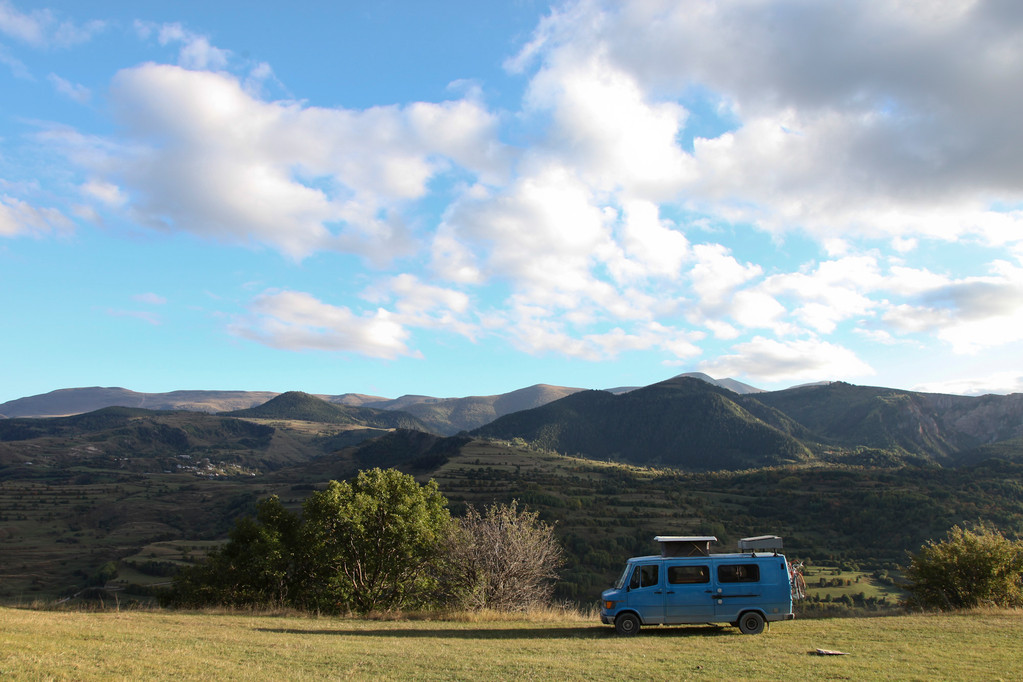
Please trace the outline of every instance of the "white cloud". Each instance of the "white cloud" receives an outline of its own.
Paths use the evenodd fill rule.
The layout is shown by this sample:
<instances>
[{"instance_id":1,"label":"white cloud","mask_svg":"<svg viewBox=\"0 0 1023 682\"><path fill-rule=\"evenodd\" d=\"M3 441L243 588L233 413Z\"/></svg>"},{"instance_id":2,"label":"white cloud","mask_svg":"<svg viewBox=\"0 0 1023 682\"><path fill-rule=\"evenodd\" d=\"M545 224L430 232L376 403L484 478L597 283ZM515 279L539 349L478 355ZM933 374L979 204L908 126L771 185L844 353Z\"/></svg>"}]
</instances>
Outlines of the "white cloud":
<instances>
[{"instance_id":1,"label":"white cloud","mask_svg":"<svg viewBox=\"0 0 1023 682\"><path fill-rule=\"evenodd\" d=\"M106 206L115 207L119 207L124 206L127 202L127 198L120 188L112 183L94 179L84 183L81 187L81 191L84 195L97 201Z\"/></svg>"},{"instance_id":2,"label":"white cloud","mask_svg":"<svg viewBox=\"0 0 1023 682\"><path fill-rule=\"evenodd\" d=\"M658 207L654 202L635 200L626 203L623 208L625 216L621 230L621 244L627 260L620 264L610 263L612 267L618 266L624 276L630 279L637 277L662 277L672 280L681 276L684 262L691 256L688 240L672 223L660 219Z\"/></svg>"},{"instance_id":3,"label":"white cloud","mask_svg":"<svg viewBox=\"0 0 1023 682\"><path fill-rule=\"evenodd\" d=\"M904 334L932 334L950 345L955 353L972 354L986 348L1001 346L1023 340L1023 269L1004 262L996 262L991 265L992 275L985 277L970 277L952 281L940 281L928 288L919 288L909 302L893 305L884 313L883 320L893 329Z\"/></svg>"},{"instance_id":4,"label":"white cloud","mask_svg":"<svg viewBox=\"0 0 1023 682\"><path fill-rule=\"evenodd\" d=\"M139 37L145 40L154 35L161 46L180 45L178 56L178 64L186 69L205 70L221 70L227 67L231 57L230 50L218 48L211 44L208 37L187 29L179 23L169 23L159 24L152 22L136 21L134 27Z\"/></svg>"},{"instance_id":5,"label":"white cloud","mask_svg":"<svg viewBox=\"0 0 1023 682\"><path fill-rule=\"evenodd\" d=\"M263 101L251 95L230 75L150 64L119 72L112 85L112 101L126 132L121 140L96 141L64 135L73 155L94 174L93 187L118 186L135 220L159 229L183 230L224 240L267 244L296 259L318 250L341 249L383 260L408 250L411 244L401 213L403 206L426 195L428 181L444 168L439 159L447 158L466 165L468 171L487 176L500 173L500 149L493 134L495 119L477 104L469 101L374 108L362 111L309 107L296 103Z\"/></svg>"},{"instance_id":6,"label":"white cloud","mask_svg":"<svg viewBox=\"0 0 1023 682\"><path fill-rule=\"evenodd\" d=\"M367 290L363 297L374 303L393 302L393 319L405 326L446 330L474 340L478 330L478 326L466 319L466 314L470 309L470 298L465 292L429 284L408 272L391 278Z\"/></svg>"},{"instance_id":7,"label":"white cloud","mask_svg":"<svg viewBox=\"0 0 1023 682\"><path fill-rule=\"evenodd\" d=\"M807 327L819 333L832 333L840 322L856 317L871 314L878 304L867 295L880 289L884 283L875 255L850 255L843 258L819 263L812 272L799 272L774 275L766 279L757 289L775 296L784 296L795 301L794 317Z\"/></svg>"},{"instance_id":8,"label":"white cloud","mask_svg":"<svg viewBox=\"0 0 1023 682\"><path fill-rule=\"evenodd\" d=\"M14 77L22 80L33 81L34 78L31 72L23 62L11 55L3 44L0 44L0 63L8 67Z\"/></svg>"},{"instance_id":9,"label":"white cloud","mask_svg":"<svg viewBox=\"0 0 1023 682\"><path fill-rule=\"evenodd\" d=\"M89 88L80 84L73 83L55 74L50 73L49 80L57 92L81 104L87 103L91 98L91 92Z\"/></svg>"},{"instance_id":10,"label":"white cloud","mask_svg":"<svg viewBox=\"0 0 1023 682\"><path fill-rule=\"evenodd\" d=\"M729 313L738 325L744 328L764 328L771 329L781 334L787 333L789 326L782 321L787 312L786 308L773 297L765 293L752 290L744 290L735 293L729 305Z\"/></svg>"},{"instance_id":11,"label":"white cloud","mask_svg":"<svg viewBox=\"0 0 1023 682\"><path fill-rule=\"evenodd\" d=\"M1021 215L991 210L992 198L1017 203L1023 196L1023 131L1016 122L1023 119L1023 44L1017 39L1022 19L1011 3L944 3L940 5L872 0L729 2L650 0L642 2L576 2L558 9L542 22L533 39L509 65L521 71L536 63L540 65L530 87L534 98L552 109L553 121L570 123L578 130L566 151L602 170L611 159L618 160L620 187L643 183L644 171L630 160L651 159L642 141L652 134L657 153L677 155L677 148L656 131L689 124L682 111L695 88L714 93L740 121L732 132L695 140L693 158L674 164L649 163L666 180L665 195L674 194L711 215L776 231L805 228L823 239L887 235L908 246L916 236L943 239L977 233L991 244L1020 241ZM614 154L633 132L642 136L630 146L637 154ZM601 123L620 115L619 126Z\"/></svg>"},{"instance_id":12,"label":"white cloud","mask_svg":"<svg viewBox=\"0 0 1023 682\"><path fill-rule=\"evenodd\" d=\"M1023 375L1019 371L1010 370L983 376L920 384L916 386L911 390L926 392L959 395L974 395L1023 393Z\"/></svg>"},{"instance_id":13,"label":"white cloud","mask_svg":"<svg viewBox=\"0 0 1023 682\"><path fill-rule=\"evenodd\" d=\"M805 382L836 379L846 379L873 375L875 370L857 357L853 351L845 347L816 339L780 341L758 336L748 342L738 344L731 349L735 354L721 356L714 360L701 364L699 370L714 376L742 376L754 381L770 382Z\"/></svg>"},{"instance_id":14,"label":"white cloud","mask_svg":"<svg viewBox=\"0 0 1023 682\"><path fill-rule=\"evenodd\" d=\"M440 233L442 238L454 238L463 245L471 245L474 253L484 254L483 263L477 262L491 276L510 278L524 288L550 293L578 293L594 283L589 273L600 251L610 246L610 228L601 209L594 205L588 188L566 168L553 165L537 169L535 174L522 177L507 191L499 195L467 196L450 210ZM467 254L463 251L460 256L463 261Z\"/></svg>"},{"instance_id":15,"label":"white cloud","mask_svg":"<svg viewBox=\"0 0 1023 682\"><path fill-rule=\"evenodd\" d=\"M670 199L677 187L691 175L691 160L680 148L677 138L686 117L686 110L675 102L650 102L632 75L609 64L598 56L583 57L573 50L568 58L556 58L531 80L527 100L529 108L552 111L551 150L571 160L578 172L592 187L604 190L620 190L627 198Z\"/></svg>"},{"instance_id":16,"label":"white cloud","mask_svg":"<svg viewBox=\"0 0 1023 682\"><path fill-rule=\"evenodd\" d=\"M758 265L749 263L741 264L730 253L726 246L719 244L701 244L693 247L696 263L691 269L689 274L694 288L704 306L722 305L736 288L761 274L763 269Z\"/></svg>"},{"instance_id":17,"label":"white cloud","mask_svg":"<svg viewBox=\"0 0 1023 682\"><path fill-rule=\"evenodd\" d=\"M17 198L5 195L0 195L0 236L10 237L22 234L40 235L54 231L64 232L73 229L73 224L59 210L51 208L38 208Z\"/></svg>"},{"instance_id":18,"label":"white cloud","mask_svg":"<svg viewBox=\"0 0 1023 682\"><path fill-rule=\"evenodd\" d=\"M65 48L89 41L97 33L105 29L105 23L101 21L91 21L80 25L67 20L62 20L54 11L47 9L39 9L26 13L20 12L7 0L0 0L0 33L37 48Z\"/></svg>"},{"instance_id":19,"label":"white cloud","mask_svg":"<svg viewBox=\"0 0 1023 682\"><path fill-rule=\"evenodd\" d=\"M348 307L330 305L305 292L283 291L265 293L255 298L250 307L250 315L234 322L231 327L233 334L276 348L290 350L317 350L339 352L352 352L376 358L392 359L404 355L412 355L406 344L410 334L388 311L381 309L370 315L356 315Z\"/></svg>"},{"instance_id":20,"label":"white cloud","mask_svg":"<svg viewBox=\"0 0 1023 682\"><path fill-rule=\"evenodd\" d=\"M698 355L703 351L694 343L702 338L702 334L674 329L656 322L640 323L629 329L614 327L608 330L581 334L541 307L519 306L497 323L499 334L511 340L514 346L525 352L535 355L551 353L591 361L609 361L626 352L659 350L674 360L687 359Z\"/></svg>"}]
</instances>

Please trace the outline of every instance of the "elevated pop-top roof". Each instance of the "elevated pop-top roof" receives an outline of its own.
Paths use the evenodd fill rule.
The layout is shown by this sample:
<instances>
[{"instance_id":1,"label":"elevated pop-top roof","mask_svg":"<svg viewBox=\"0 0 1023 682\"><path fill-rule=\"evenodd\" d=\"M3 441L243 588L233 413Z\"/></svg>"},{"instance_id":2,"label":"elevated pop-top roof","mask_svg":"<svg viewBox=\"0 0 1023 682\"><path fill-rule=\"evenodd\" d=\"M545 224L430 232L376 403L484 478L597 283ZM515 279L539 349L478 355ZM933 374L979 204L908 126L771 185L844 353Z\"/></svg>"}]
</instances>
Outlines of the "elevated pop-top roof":
<instances>
[{"instance_id":1,"label":"elevated pop-top roof","mask_svg":"<svg viewBox=\"0 0 1023 682\"><path fill-rule=\"evenodd\" d=\"M764 535L739 539L738 545L740 552L772 551L776 553L783 548L782 537L774 535Z\"/></svg>"},{"instance_id":2,"label":"elevated pop-top roof","mask_svg":"<svg viewBox=\"0 0 1023 682\"><path fill-rule=\"evenodd\" d=\"M710 554L709 547L710 543L718 541L715 536L656 536L655 541L661 544L661 556L668 557L695 556L706 556Z\"/></svg>"}]
</instances>

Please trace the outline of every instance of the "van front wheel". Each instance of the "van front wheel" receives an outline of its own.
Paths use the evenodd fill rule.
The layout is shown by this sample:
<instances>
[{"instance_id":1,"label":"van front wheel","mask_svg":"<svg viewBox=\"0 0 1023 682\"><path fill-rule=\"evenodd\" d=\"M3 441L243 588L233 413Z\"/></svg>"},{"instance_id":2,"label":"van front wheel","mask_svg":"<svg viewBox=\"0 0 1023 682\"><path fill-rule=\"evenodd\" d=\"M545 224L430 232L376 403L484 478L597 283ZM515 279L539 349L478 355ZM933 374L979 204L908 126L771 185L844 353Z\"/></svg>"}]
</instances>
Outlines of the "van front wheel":
<instances>
[{"instance_id":1,"label":"van front wheel","mask_svg":"<svg viewBox=\"0 0 1023 682\"><path fill-rule=\"evenodd\" d=\"M624 613L617 616L614 622L617 635L629 636L634 635L640 631L641 624L637 616L632 613Z\"/></svg>"},{"instance_id":2,"label":"van front wheel","mask_svg":"<svg viewBox=\"0 0 1023 682\"><path fill-rule=\"evenodd\" d=\"M738 622L739 629L744 634L748 634L752 635L759 634L764 630L765 622L763 616L756 612L748 612L741 615Z\"/></svg>"}]
</instances>

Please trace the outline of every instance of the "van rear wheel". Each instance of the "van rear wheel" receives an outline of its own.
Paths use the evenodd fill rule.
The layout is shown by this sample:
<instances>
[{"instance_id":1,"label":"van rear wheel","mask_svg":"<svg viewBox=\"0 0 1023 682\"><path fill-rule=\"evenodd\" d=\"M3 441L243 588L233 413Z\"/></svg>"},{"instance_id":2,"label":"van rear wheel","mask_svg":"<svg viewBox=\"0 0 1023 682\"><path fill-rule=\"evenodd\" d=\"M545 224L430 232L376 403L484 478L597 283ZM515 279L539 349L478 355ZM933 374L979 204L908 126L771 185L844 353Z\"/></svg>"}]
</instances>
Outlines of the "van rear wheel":
<instances>
[{"instance_id":1,"label":"van rear wheel","mask_svg":"<svg viewBox=\"0 0 1023 682\"><path fill-rule=\"evenodd\" d=\"M754 635L759 634L764 630L765 622L763 616L756 612L748 612L741 615L738 622L739 629L744 634Z\"/></svg>"},{"instance_id":2,"label":"van rear wheel","mask_svg":"<svg viewBox=\"0 0 1023 682\"><path fill-rule=\"evenodd\" d=\"M624 613L617 616L614 622L616 633L623 636L631 636L637 634L641 628L641 624L637 616L632 613Z\"/></svg>"}]
</instances>

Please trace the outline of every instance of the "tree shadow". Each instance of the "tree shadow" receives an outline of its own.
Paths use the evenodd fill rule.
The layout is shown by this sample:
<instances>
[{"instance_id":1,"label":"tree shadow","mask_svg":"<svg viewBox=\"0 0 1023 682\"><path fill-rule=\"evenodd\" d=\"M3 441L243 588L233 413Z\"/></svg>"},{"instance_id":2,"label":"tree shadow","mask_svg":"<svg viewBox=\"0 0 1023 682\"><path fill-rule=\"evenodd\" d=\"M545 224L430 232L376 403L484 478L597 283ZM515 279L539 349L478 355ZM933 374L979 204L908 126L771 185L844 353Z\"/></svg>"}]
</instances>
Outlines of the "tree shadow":
<instances>
[{"instance_id":1,"label":"tree shadow","mask_svg":"<svg viewBox=\"0 0 1023 682\"><path fill-rule=\"evenodd\" d=\"M406 629L344 629L257 628L257 631L281 634L392 638L397 637L467 639L476 640L499 639L609 639L619 637L611 626L568 627L486 628L467 628L426 626ZM643 629L634 637L699 637L733 635L738 631L712 625L705 626L667 627L652 626Z\"/></svg>"}]
</instances>

